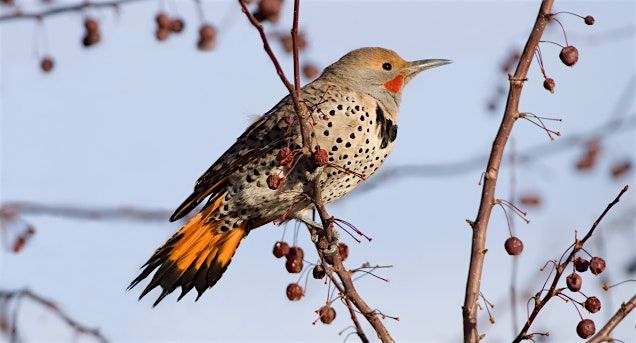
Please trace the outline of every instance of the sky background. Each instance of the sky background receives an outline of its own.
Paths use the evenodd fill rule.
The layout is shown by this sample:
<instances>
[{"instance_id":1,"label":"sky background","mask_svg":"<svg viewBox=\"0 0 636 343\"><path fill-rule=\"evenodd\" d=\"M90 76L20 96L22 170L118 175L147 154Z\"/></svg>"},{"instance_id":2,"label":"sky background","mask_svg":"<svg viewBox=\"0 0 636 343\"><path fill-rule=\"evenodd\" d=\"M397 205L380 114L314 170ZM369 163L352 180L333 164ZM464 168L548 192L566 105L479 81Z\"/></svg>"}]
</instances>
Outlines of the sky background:
<instances>
[{"instance_id":1,"label":"sky background","mask_svg":"<svg viewBox=\"0 0 636 343\"><path fill-rule=\"evenodd\" d=\"M154 39L154 15L161 6L155 0L125 6L117 17L109 10L86 12L100 18L103 42L88 50L81 47L82 16L75 12L44 20L49 53L57 60L53 73L44 75L34 54L35 22L23 21L0 24L1 176L0 198L3 202L18 200L97 207L132 206L173 209L188 195L196 179L245 129L253 116L269 110L286 92L262 48L256 31L248 24L234 1L203 1L207 20L220 26L217 51L203 54L195 49L198 21L192 1L175 1L177 11L186 21L186 30L161 44ZM272 246L281 236L284 228L268 225L251 233L241 245L223 279L196 303L192 293L176 304L176 294L167 298L156 308L150 308L158 292L137 303L138 290L124 291L151 253L179 228L175 222L80 221L45 216L26 216L38 232L22 253L0 252L0 288L27 287L58 302L68 313L90 326L98 326L109 339L122 342L227 341L342 342L338 332L351 324L344 306L336 305L338 318L329 326L311 324L327 293L326 286L311 279L304 299L291 303L285 297L286 284L297 281L271 253ZM300 18L311 42L301 58L324 67L352 49L365 46L381 46L393 49L406 59L445 58L454 60L454 64L423 73L404 90L396 148L382 169L408 164L434 164L467 160L488 153L503 111L488 113L486 104L498 85L507 85L500 66L513 48L523 45L536 15L539 2L303 1ZM396 266L379 274L391 280L389 284L367 276L356 284L367 303L401 319L384 321L398 342L458 342L461 336L461 314L470 246L470 231L464 220L475 218L481 189L477 184L481 172L480 168L461 172L385 181L370 191L353 194L328 208L333 215L351 221L374 239L359 245L342 235L351 252L345 265L355 267L366 261ZM564 119L552 126L566 136L596 129L610 118L620 95L635 75L634 1L573 2L557 1L555 9L594 15L597 24L590 27L574 16L560 15L571 43L578 47L581 59L572 69L560 63L555 45L541 45L547 71L556 81L556 95L544 90L538 65L533 61L521 102L521 110ZM635 158L634 134L632 129L605 139L598 167L584 174L573 168L583 149L577 146L517 167L515 189L521 194L532 192L542 195L542 207L529 209L530 225L516 221L516 234L526 243L519 260L519 289L535 293L544 282L538 270L548 259L558 258L572 240L575 228L583 233L623 186L634 181L633 173L617 181L609 177L609 168L617 161ZM512 260L502 248L508 233L502 211L496 207L491 220L482 291L495 306L495 325L481 324L487 342L509 342L513 333L507 299ZM630 190L601 227L610 281L615 282L630 278L624 267L634 256L636 228L610 224L636 208L635 191ZM39 307L24 304L19 323L27 341L66 341L74 337L70 329ZM574 329L579 319L571 305L554 299L541 314L532 331L549 330L551 342L579 341ZM598 279L585 274L583 292L601 297L604 309L591 317L599 328L622 301L636 292L634 282L601 295ZM518 121L512 134L517 149L551 144L543 131L528 122ZM615 331L616 337L628 342L636 340L634 314ZM510 169L504 166L496 196L506 199L510 193ZM301 230L298 240L309 258L315 258L307 233ZM286 31L290 21L291 1L287 1L278 29ZM563 42L562 33L552 26L543 38ZM276 45L282 63L291 71L291 59ZM635 115L632 103L617 115ZM600 253L596 237L588 249L594 254ZM525 319L524 299L520 301L519 322Z\"/></svg>"}]
</instances>

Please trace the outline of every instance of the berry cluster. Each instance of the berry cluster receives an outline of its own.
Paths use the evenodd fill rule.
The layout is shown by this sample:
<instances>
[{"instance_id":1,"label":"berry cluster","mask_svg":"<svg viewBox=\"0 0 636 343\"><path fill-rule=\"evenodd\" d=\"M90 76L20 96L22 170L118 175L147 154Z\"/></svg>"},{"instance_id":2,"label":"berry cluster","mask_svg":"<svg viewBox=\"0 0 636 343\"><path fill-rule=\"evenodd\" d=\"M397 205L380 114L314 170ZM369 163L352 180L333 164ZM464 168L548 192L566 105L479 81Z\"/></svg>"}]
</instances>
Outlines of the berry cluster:
<instances>
[{"instance_id":1,"label":"berry cluster","mask_svg":"<svg viewBox=\"0 0 636 343\"><path fill-rule=\"evenodd\" d=\"M555 21L561 28L563 32L565 40L565 47L555 42L548 42L561 46L561 50L559 54L559 57L563 64L570 67L574 66L578 61L579 56L578 49L574 46L569 44L563 24L555 17L559 14L568 14L576 16L582 19L586 25L594 25L595 19L591 16L583 17L577 14L569 12L559 12L551 15L550 19ZM556 92L555 91L556 84L554 80L546 74L540 49L537 49L537 56L542 73L544 77L543 87L552 93Z\"/></svg>"},{"instance_id":2,"label":"berry cluster","mask_svg":"<svg viewBox=\"0 0 636 343\"><path fill-rule=\"evenodd\" d=\"M82 42L83 46L88 47L92 46L98 43L101 39L99 28L99 23L96 19L89 17L85 17L84 23L85 33Z\"/></svg>"},{"instance_id":3,"label":"berry cluster","mask_svg":"<svg viewBox=\"0 0 636 343\"><path fill-rule=\"evenodd\" d=\"M155 17L155 21L157 25L155 36L158 41L164 41L168 39L171 33L181 33L185 26L185 22L180 18L172 18L164 12L159 12Z\"/></svg>"},{"instance_id":4,"label":"berry cluster","mask_svg":"<svg viewBox=\"0 0 636 343\"><path fill-rule=\"evenodd\" d=\"M582 278L578 273L584 273L588 271L594 275L599 275L606 269L606 262L601 257L593 256L589 261L579 256L572 261L574 271L566 277L566 287L572 292L580 292L583 282ZM591 337L596 331L594 320L581 318L581 320L576 327L576 331L579 336L584 339ZM586 300L583 302L574 302L593 314L601 310L601 302L596 296L586 296Z\"/></svg>"}]
</instances>

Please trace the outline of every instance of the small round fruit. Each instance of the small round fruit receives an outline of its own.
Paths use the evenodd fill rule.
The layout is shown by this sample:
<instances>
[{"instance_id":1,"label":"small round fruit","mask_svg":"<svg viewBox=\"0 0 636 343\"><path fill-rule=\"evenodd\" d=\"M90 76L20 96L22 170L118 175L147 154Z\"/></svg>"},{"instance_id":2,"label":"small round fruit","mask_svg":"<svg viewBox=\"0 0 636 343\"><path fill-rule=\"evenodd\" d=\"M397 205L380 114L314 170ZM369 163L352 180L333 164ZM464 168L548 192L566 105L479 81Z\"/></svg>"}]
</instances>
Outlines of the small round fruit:
<instances>
[{"instance_id":1,"label":"small round fruit","mask_svg":"<svg viewBox=\"0 0 636 343\"><path fill-rule=\"evenodd\" d=\"M577 292L581 289L582 285L582 278L576 273L574 272L572 273L566 277L566 284L569 290L573 292Z\"/></svg>"},{"instance_id":2,"label":"small round fruit","mask_svg":"<svg viewBox=\"0 0 636 343\"><path fill-rule=\"evenodd\" d=\"M323 167L327 165L329 163L328 158L328 153L323 149L319 148L312 154L312 158L314 163L317 167Z\"/></svg>"},{"instance_id":3,"label":"small round fruit","mask_svg":"<svg viewBox=\"0 0 636 343\"><path fill-rule=\"evenodd\" d=\"M53 69L54 65L54 60L50 57L46 56L41 59L40 64L41 70L46 73L50 72Z\"/></svg>"},{"instance_id":4,"label":"small round fruit","mask_svg":"<svg viewBox=\"0 0 636 343\"><path fill-rule=\"evenodd\" d=\"M84 25L86 30L89 32L94 32L98 31L99 27L98 21L97 20L93 18L87 17L84 21Z\"/></svg>"},{"instance_id":5,"label":"small round fruit","mask_svg":"<svg viewBox=\"0 0 636 343\"><path fill-rule=\"evenodd\" d=\"M504 246L506 251L509 255L516 256L521 254L523 250L523 242L518 238L513 236L513 237L508 238L505 242Z\"/></svg>"},{"instance_id":6,"label":"small round fruit","mask_svg":"<svg viewBox=\"0 0 636 343\"><path fill-rule=\"evenodd\" d=\"M273 254L276 258L280 258L284 256L287 256L289 252L289 246L286 242L282 241L277 241L279 242L276 242L273 248Z\"/></svg>"},{"instance_id":7,"label":"small round fruit","mask_svg":"<svg viewBox=\"0 0 636 343\"><path fill-rule=\"evenodd\" d=\"M324 267L321 265L317 265L313 268L312 272L313 278L316 279L321 279L325 277L326 273Z\"/></svg>"},{"instance_id":8,"label":"small round fruit","mask_svg":"<svg viewBox=\"0 0 636 343\"><path fill-rule=\"evenodd\" d=\"M349 251L348 246L344 243L340 242L342 243L338 243L338 250L340 257L341 261L345 261L349 255Z\"/></svg>"},{"instance_id":9,"label":"small round fruit","mask_svg":"<svg viewBox=\"0 0 636 343\"><path fill-rule=\"evenodd\" d=\"M585 24L589 25L593 25L595 22L595 18L593 16L589 15L584 18L584 20Z\"/></svg>"},{"instance_id":10,"label":"small round fruit","mask_svg":"<svg viewBox=\"0 0 636 343\"><path fill-rule=\"evenodd\" d=\"M589 268L592 274L597 275L603 272L606 266L606 262L600 257L596 257L595 255L590 261L590 263Z\"/></svg>"},{"instance_id":11,"label":"small round fruit","mask_svg":"<svg viewBox=\"0 0 636 343\"><path fill-rule=\"evenodd\" d=\"M589 266L589 261L588 261L580 256L576 258L573 263L576 271L582 273L587 271Z\"/></svg>"},{"instance_id":12,"label":"small round fruit","mask_svg":"<svg viewBox=\"0 0 636 343\"><path fill-rule=\"evenodd\" d=\"M200 37L202 40L207 39L214 39L216 36L216 30L212 25L208 24L204 24L200 27L199 32Z\"/></svg>"},{"instance_id":13,"label":"small round fruit","mask_svg":"<svg viewBox=\"0 0 636 343\"><path fill-rule=\"evenodd\" d=\"M302 271L303 267L303 263L302 259L290 259L288 258L285 265L287 271L292 274L299 273Z\"/></svg>"},{"instance_id":14,"label":"small round fruit","mask_svg":"<svg viewBox=\"0 0 636 343\"><path fill-rule=\"evenodd\" d=\"M593 296L590 296L592 297L588 297L584 303L584 305L585 309L589 311L590 313L594 313L598 312L601 308L601 302L597 297Z\"/></svg>"},{"instance_id":15,"label":"small round fruit","mask_svg":"<svg viewBox=\"0 0 636 343\"><path fill-rule=\"evenodd\" d=\"M332 306L328 306L330 305L325 305L318 310L318 313L320 317L321 322L325 324L330 324L336 317L336 313Z\"/></svg>"},{"instance_id":16,"label":"small round fruit","mask_svg":"<svg viewBox=\"0 0 636 343\"><path fill-rule=\"evenodd\" d=\"M163 12L159 12L155 17L155 21L160 29L162 28L164 29L168 29L170 25L171 20L167 14Z\"/></svg>"},{"instance_id":17,"label":"small round fruit","mask_svg":"<svg viewBox=\"0 0 636 343\"><path fill-rule=\"evenodd\" d=\"M276 190L280 188L283 184L285 180L284 178L278 175L273 174L268 177L266 181L268 185L268 187L272 190Z\"/></svg>"},{"instance_id":18,"label":"small round fruit","mask_svg":"<svg viewBox=\"0 0 636 343\"><path fill-rule=\"evenodd\" d=\"M169 28L172 32L179 33L183 31L185 25L184 21L180 18L175 18L177 19L172 19L169 24Z\"/></svg>"},{"instance_id":19,"label":"small round fruit","mask_svg":"<svg viewBox=\"0 0 636 343\"><path fill-rule=\"evenodd\" d=\"M581 338L586 339L592 336L596 332L595 325L593 321L589 319L584 319L579 322L576 328L577 333Z\"/></svg>"},{"instance_id":20,"label":"small round fruit","mask_svg":"<svg viewBox=\"0 0 636 343\"><path fill-rule=\"evenodd\" d=\"M578 59L578 50L573 46L565 46L561 51L559 55L560 58L563 63L568 66L572 66L577 63Z\"/></svg>"},{"instance_id":21,"label":"small round fruit","mask_svg":"<svg viewBox=\"0 0 636 343\"><path fill-rule=\"evenodd\" d=\"M543 87L552 93L556 92L555 91L555 83L554 79L550 78L546 78L543 83Z\"/></svg>"},{"instance_id":22,"label":"small round fruit","mask_svg":"<svg viewBox=\"0 0 636 343\"><path fill-rule=\"evenodd\" d=\"M303 290L301 286L297 283L292 283L287 286L286 291L287 298L291 301L296 301L301 299L303 295Z\"/></svg>"},{"instance_id":23,"label":"small round fruit","mask_svg":"<svg viewBox=\"0 0 636 343\"><path fill-rule=\"evenodd\" d=\"M170 32L168 29L162 28L156 29L155 36L158 41L164 41L168 39Z\"/></svg>"},{"instance_id":24,"label":"small round fruit","mask_svg":"<svg viewBox=\"0 0 636 343\"><path fill-rule=\"evenodd\" d=\"M289 251L289 253L287 256L288 259L292 258L293 259L297 259L295 258L302 260L304 257L304 252L302 248L297 246L292 246Z\"/></svg>"}]
</instances>

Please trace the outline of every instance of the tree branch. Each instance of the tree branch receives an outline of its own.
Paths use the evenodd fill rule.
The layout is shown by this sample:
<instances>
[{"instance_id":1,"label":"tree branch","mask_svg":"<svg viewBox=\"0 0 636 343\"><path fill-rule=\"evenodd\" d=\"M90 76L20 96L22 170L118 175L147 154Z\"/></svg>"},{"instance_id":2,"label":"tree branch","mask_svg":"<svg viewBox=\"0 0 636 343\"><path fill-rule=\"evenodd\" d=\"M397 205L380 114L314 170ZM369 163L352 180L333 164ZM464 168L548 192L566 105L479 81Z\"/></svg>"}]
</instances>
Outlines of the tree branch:
<instances>
[{"instance_id":1,"label":"tree branch","mask_svg":"<svg viewBox=\"0 0 636 343\"><path fill-rule=\"evenodd\" d=\"M56 303L41 296L26 288L12 291L4 290L0 290L0 299L4 298L8 300L14 299L16 302L11 321L10 337L12 342L18 341L19 333L17 323L18 316L17 309L22 298L27 298L44 307L63 321L77 333L82 334L90 335L100 342L105 343L109 341L102 335L98 329L87 327L75 320L59 308L59 307Z\"/></svg>"},{"instance_id":2,"label":"tree branch","mask_svg":"<svg viewBox=\"0 0 636 343\"><path fill-rule=\"evenodd\" d=\"M81 11L87 8L100 8L111 7L116 9L123 5L136 2L144 1L146 0L113 0L111 1L96 2L86 1L82 1L73 5L54 7L38 12L24 13L18 8L12 13L0 15L0 22L5 22L17 20L24 20L28 19L33 20L42 20L43 18L65 13Z\"/></svg>"},{"instance_id":3,"label":"tree branch","mask_svg":"<svg viewBox=\"0 0 636 343\"><path fill-rule=\"evenodd\" d=\"M509 76L510 87L505 111L497 134L493 144L485 174L480 206L477 216L472 226L473 231L470 264L468 273L464 304L462 309L463 318L464 343L476 343L480 339L477 329L477 306L480 290L480 284L486 250L485 246L488 223L495 201L495 193L499 169L506 144L516 120L519 116L519 101L525 79L541 37L549 20L553 0L543 0L534 25L517 66L514 76Z\"/></svg>"}]
</instances>

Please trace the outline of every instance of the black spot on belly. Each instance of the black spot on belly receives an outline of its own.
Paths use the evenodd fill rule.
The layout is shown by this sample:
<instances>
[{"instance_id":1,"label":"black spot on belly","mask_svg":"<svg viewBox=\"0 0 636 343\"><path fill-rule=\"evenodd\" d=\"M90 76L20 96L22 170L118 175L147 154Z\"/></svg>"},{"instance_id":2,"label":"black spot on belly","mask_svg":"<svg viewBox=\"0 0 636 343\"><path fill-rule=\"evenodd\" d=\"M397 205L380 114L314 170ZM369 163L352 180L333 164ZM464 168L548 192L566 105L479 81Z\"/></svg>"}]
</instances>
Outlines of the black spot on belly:
<instances>
[{"instance_id":1,"label":"black spot on belly","mask_svg":"<svg viewBox=\"0 0 636 343\"><path fill-rule=\"evenodd\" d=\"M380 148L385 149L388 145L388 143L392 142L396 139L397 135L397 125L394 125L391 119L386 118L382 109L379 104L376 104L376 123L380 128L379 133L379 137L381 140L381 144Z\"/></svg>"}]
</instances>

